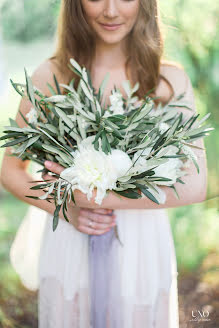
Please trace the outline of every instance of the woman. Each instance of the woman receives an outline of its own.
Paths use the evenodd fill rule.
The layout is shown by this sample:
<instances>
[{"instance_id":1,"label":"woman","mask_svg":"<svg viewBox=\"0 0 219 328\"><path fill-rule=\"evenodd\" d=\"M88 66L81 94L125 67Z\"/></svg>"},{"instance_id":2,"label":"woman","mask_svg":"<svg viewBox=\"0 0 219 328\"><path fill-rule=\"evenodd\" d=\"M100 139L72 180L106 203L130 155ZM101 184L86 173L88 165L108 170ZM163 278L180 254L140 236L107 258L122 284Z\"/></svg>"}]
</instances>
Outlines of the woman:
<instances>
[{"instance_id":1,"label":"woman","mask_svg":"<svg viewBox=\"0 0 219 328\"><path fill-rule=\"evenodd\" d=\"M176 199L172 191L163 186L168 201L163 205L158 205L146 198L131 200L123 197L117 198L111 191L100 206L94 203L95 191L91 201L87 200L86 196L79 191L75 191L76 207L71 203L68 212L70 223L66 222L61 213L59 225L54 233L51 227L52 215L54 211L54 204L43 201L37 201L23 196L29 194L31 176L27 173L28 161L23 162L16 158L7 156L8 149L4 156L1 175L3 185L18 198L48 212L48 223L45 230L40 260L39 309L39 328L59 327L70 328L100 328L97 324L91 323L88 264L88 235L103 235L117 223L120 237L125 246L119 248L119 261L116 270L111 272L110 283L119 275L120 283L115 290L121 296L119 306L115 311L120 318L119 325L114 315L110 315L113 304L108 304L109 315L103 328L153 328L178 328L177 273L175 251L169 221L165 209L204 201L206 194L206 163L204 150L195 149L200 169L200 175L193 166L187 167L188 175L184 177L185 185L176 185L180 199ZM137 94L141 99L150 90L155 89L151 95L159 97L158 102L166 103L175 96L185 92L184 100L189 102L195 112L194 95L189 77L179 65L169 65L162 60L163 44L160 28L157 0L63 0L61 6L56 53L40 65L32 75L33 84L49 96L48 82L53 85L53 72L57 76L59 83L68 83L75 74L66 67L70 57L74 57L80 65L84 65L90 70L93 85L97 90L106 72L110 71L110 80L105 91L106 104L108 104L110 93L115 84L122 92L122 80L129 79L134 84L137 80L141 83ZM28 100L22 99L19 110L26 116L31 106ZM47 161L45 165L51 172L60 173L63 168L56 164ZM21 127L25 125L18 113L16 120ZM198 140L197 145L203 147L203 142ZM112 282L112 293L115 287Z\"/></svg>"}]
</instances>

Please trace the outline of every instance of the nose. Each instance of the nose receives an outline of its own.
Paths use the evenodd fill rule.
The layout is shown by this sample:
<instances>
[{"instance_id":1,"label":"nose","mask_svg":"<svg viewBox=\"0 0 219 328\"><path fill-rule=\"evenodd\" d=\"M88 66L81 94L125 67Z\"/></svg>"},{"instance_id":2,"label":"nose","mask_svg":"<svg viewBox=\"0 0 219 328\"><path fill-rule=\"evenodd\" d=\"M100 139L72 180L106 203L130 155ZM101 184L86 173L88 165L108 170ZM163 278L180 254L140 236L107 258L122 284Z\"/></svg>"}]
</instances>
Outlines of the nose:
<instances>
[{"instance_id":1,"label":"nose","mask_svg":"<svg viewBox=\"0 0 219 328\"><path fill-rule=\"evenodd\" d=\"M104 3L104 7L103 14L104 16L109 18L113 18L118 16L118 11L117 7L116 0L105 0Z\"/></svg>"}]
</instances>

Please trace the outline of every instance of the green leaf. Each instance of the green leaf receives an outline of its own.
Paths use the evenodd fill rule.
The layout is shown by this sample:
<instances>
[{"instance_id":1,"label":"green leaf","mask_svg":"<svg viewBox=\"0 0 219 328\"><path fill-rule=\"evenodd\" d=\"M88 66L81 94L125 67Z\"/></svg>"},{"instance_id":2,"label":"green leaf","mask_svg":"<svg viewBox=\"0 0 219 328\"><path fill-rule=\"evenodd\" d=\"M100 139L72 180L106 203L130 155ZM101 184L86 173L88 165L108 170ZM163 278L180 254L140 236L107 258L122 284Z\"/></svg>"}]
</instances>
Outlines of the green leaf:
<instances>
[{"instance_id":1,"label":"green leaf","mask_svg":"<svg viewBox=\"0 0 219 328\"><path fill-rule=\"evenodd\" d=\"M11 126L15 127L19 127L16 121L10 118L9 119Z\"/></svg>"},{"instance_id":2,"label":"green leaf","mask_svg":"<svg viewBox=\"0 0 219 328\"><path fill-rule=\"evenodd\" d=\"M170 186L168 186L172 189L173 189L175 195L177 199L180 199L179 195L174 185Z\"/></svg>"},{"instance_id":3,"label":"green leaf","mask_svg":"<svg viewBox=\"0 0 219 328\"><path fill-rule=\"evenodd\" d=\"M94 102L92 95L90 91L87 86L83 80L80 81L82 89L84 93L90 101Z\"/></svg>"},{"instance_id":4,"label":"green leaf","mask_svg":"<svg viewBox=\"0 0 219 328\"><path fill-rule=\"evenodd\" d=\"M85 129L82 125L82 122L83 118L79 115L77 115L77 121L80 134L82 139L85 139L86 137L86 133Z\"/></svg>"},{"instance_id":5,"label":"green leaf","mask_svg":"<svg viewBox=\"0 0 219 328\"><path fill-rule=\"evenodd\" d=\"M114 192L118 193L118 194L127 198L136 199L142 198L141 197L141 195L137 192L132 189L127 189L129 190L122 191L118 191L114 190Z\"/></svg>"},{"instance_id":6,"label":"green leaf","mask_svg":"<svg viewBox=\"0 0 219 328\"><path fill-rule=\"evenodd\" d=\"M19 113L23 119L25 123L29 126L31 126L31 125L24 116L20 110L19 109Z\"/></svg>"},{"instance_id":7,"label":"green leaf","mask_svg":"<svg viewBox=\"0 0 219 328\"><path fill-rule=\"evenodd\" d=\"M56 147L54 147L50 145L42 144L42 147L46 150L52 153L59 155L64 162L70 165L71 165L73 161L72 156L68 155L67 155L61 151Z\"/></svg>"},{"instance_id":8,"label":"green leaf","mask_svg":"<svg viewBox=\"0 0 219 328\"><path fill-rule=\"evenodd\" d=\"M48 124L45 124L46 129L47 129L56 135L60 134L59 133L58 129L53 125L51 124L46 123Z\"/></svg>"},{"instance_id":9,"label":"green leaf","mask_svg":"<svg viewBox=\"0 0 219 328\"><path fill-rule=\"evenodd\" d=\"M64 112L64 111L60 109L57 107L55 107L55 109L59 117L63 118L62 119L70 129L73 129L74 128L74 124L73 123Z\"/></svg>"},{"instance_id":10,"label":"green leaf","mask_svg":"<svg viewBox=\"0 0 219 328\"><path fill-rule=\"evenodd\" d=\"M107 154L110 153L111 153L111 149L110 144L109 142L105 131L103 131L102 136L102 148L103 152Z\"/></svg>"},{"instance_id":11,"label":"green leaf","mask_svg":"<svg viewBox=\"0 0 219 328\"><path fill-rule=\"evenodd\" d=\"M199 166L195 158L192 156L191 158L197 170L198 174L200 173Z\"/></svg>"},{"instance_id":12,"label":"green leaf","mask_svg":"<svg viewBox=\"0 0 219 328\"><path fill-rule=\"evenodd\" d=\"M59 216L60 208L61 210L61 205L58 205L55 210L54 212L53 223L53 231L55 231L58 225Z\"/></svg>"},{"instance_id":13,"label":"green leaf","mask_svg":"<svg viewBox=\"0 0 219 328\"><path fill-rule=\"evenodd\" d=\"M135 179L140 179L147 176L150 177L148 176L152 176L156 173L151 169L149 170L147 170L139 174L134 176Z\"/></svg>"},{"instance_id":14,"label":"green leaf","mask_svg":"<svg viewBox=\"0 0 219 328\"><path fill-rule=\"evenodd\" d=\"M73 67L80 73L82 73L82 70L79 64L72 58L70 58L70 62Z\"/></svg>"},{"instance_id":15,"label":"green leaf","mask_svg":"<svg viewBox=\"0 0 219 328\"><path fill-rule=\"evenodd\" d=\"M54 81L56 86L57 92L57 94L61 94L61 89L60 88L55 74L53 74Z\"/></svg>"},{"instance_id":16,"label":"green leaf","mask_svg":"<svg viewBox=\"0 0 219 328\"><path fill-rule=\"evenodd\" d=\"M147 188L140 187L142 188L140 188L142 192L142 193L152 201L155 203L159 205L160 204L156 198L149 192Z\"/></svg>"},{"instance_id":17,"label":"green leaf","mask_svg":"<svg viewBox=\"0 0 219 328\"><path fill-rule=\"evenodd\" d=\"M3 148L13 146L26 141L29 139L25 136L26 137L19 138L12 141L6 143L0 147L1 148Z\"/></svg>"},{"instance_id":18,"label":"green leaf","mask_svg":"<svg viewBox=\"0 0 219 328\"><path fill-rule=\"evenodd\" d=\"M199 128L193 129L191 130L186 133L186 137L189 137L203 132L212 130L211 125L209 124L207 125Z\"/></svg>"},{"instance_id":19,"label":"green leaf","mask_svg":"<svg viewBox=\"0 0 219 328\"><path fill-rule=\"evenodd\" d=\"M21 137L24 135L22 133L12 132L11 133L7 133L7 134L1 137L0 136L0 140L3 140L16 137Z\"/></svg>"},{"instance_id":20,"label":"green leaf","mask_svg":"<svg viewBox=\"0 0 219 328\"><path fill-rule=\"evenodd\" d=\"M131 88L130 81L128 80L126 80L122 82L123 89L124 89L129 99L131 97L132 91L131 93Z\"/></svg>"},{"instance_id":21,"label":"green leaf","mask_svg":"<svg viewBox=\"0 0 219 328\"><path fill-rule=\"evenodd\" d=\"M98 126L100 123L100 114L97 110L95 113L96 122Z\"/></svg>"},{"instance_id":22,"label":"green leaf","mask_svg":"<svg viewBox=\"0 0 219 328\"><path fill-rule=\"evenodd\" d=\"M104 93L105 88L108 82L110 75L110 74L108 71L104 77L103 81L101 83L99 90L99 97L102 98Z\"/></svg>"},{"instance_id":23,"label":"green leaf","mask_svg":"<svg viewBox=\"0 0 219 328\"><path fill-rule=\"evenodd\" d=\"M24 93L23 92L19 90L18 86L21 86L17 83L14 83L12 80L11 78L10 81L13 87L16 91L18 94L21 94L19 95L23 97L24 95Z\"/></svg>"},{"instance_id":24,"label":"green leaf","mask_svg":"<svg viewBox=\"0 0 219 328\"><path fill-rule=\"evenodd\" d=\"M40 184L30 187L31 190L37 190L44 189L48 187L51 187L49 186L53 183L50 182L48 183L44 183ZM30 181L30 183L34 182L36 181Z\"/></svg>"},{"instance_id":25,"label":"green leaf","mask_svg":"<svg viewBox=\"0 0 219 328\"><path fill-rule=\"evenodd\" d=\"M30 78L27 73L26 68L24 68L26 81L28 95L31 102L36 109L37 109L36 106L35 98L34 93L34 91L31 79Z\"/></svg>"},{"instance_id":26,"label":"green leaf","mask_svg":"<svg viewBox=\"0 0 219 328\"><path fill-rule=\"evenodd\" d=\"M67 148L62 145L56 140L45 131L43 129L39 128L40 131L42 132L50 139L59 146L66 152L69 154L70 154L70 152Z\"/></svg>"},{"instance_id":27,"label":"green leaf","mask_svg":"<svg viewBox=\"0 0 219 328\"><path fill-rule=\"evenodd\" d=\"M19 128L8 126L4 126L4 127L6 130L2 132L13 131L23 133L40 133L35 129L25 127L23 128Z\"/></svg>"},{"instance_id":28,"label":"green leaf","mask_svg":"<svg viewBox=\"0 0 219 328\"><path fill-rule=\"evenodd\" d=\"M47 85L49 90L52 95L56 95L56 92L52 86L47 82Z\"/></svg>"},{"instance_id":29,"label":"green leaf","mask_svg":"<svg viewBox=\"0 0 219 328\"><path fill-rule=\"evenodd\" d=\"M62 120L60 116L59 118L59 128L60 134L63 138L64 134L64 125Z\"/></svg>"},{"instance_id":30,"label":"green leaf","mask_svg":"<svg viewBox=\"0 0 219 328\"><path fill-rule=\"evenodd\" d=\"M38 135L39 136L35 136L31 138L30 137L26 146L26 148L30 147L30 146L39 140L40 136Z\"/></svg>"},{"instance_id":31,"label":"green leaf","mask_svg":"<svg viewBox=\"0 0 219 328\"><path fill-rule=\"evenodd\" d=\"M25 195L25 197L37 200L40 200L38 197L34 196Z\"/></svg>"},{"instance_id":32,"label":"green leaf","mask_svg":"<svg viewBox=\"0 0 219 328\"><path fill-rule=\"evenodd\" d=\"M184 184L186 183L179 178L178 179L177 177L176 182L182 183L180 184Z\"/></svg>"}]
</instances>

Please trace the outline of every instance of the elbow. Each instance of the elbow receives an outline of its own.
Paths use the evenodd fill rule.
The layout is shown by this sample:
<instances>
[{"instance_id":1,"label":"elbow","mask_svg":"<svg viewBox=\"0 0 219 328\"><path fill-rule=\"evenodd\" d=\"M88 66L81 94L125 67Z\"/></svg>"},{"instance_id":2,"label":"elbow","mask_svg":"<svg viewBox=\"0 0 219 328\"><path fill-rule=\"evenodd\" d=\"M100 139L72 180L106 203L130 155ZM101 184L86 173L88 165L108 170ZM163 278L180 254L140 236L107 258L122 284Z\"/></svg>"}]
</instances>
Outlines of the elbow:
<instances>
[{"instance_id":1,"label":"elbow","mask_svg":"<svg viewBox=\"0 0 219 328\"><path fill-rule=\"evenodd\" d=\"M196 195L196 201L194 202L199 203L200 203L204 202L207 198L207 175L204 175L200 182L199 186L198 184L196 190L197 190Z\"/></svg>"},{"instance_id":2,"label":"elbow","mask_svg":"<svg viewBox=\"0 0 219 328\"><path fill-rule=\"evenodd\" d=\"M199 203L201 203L205 201L207 197L207 190L201 190L203 191L199 192L198 197L196 202Z\"/></svg>"},{"instance_id":3,"label":"elbow","mask_svg":"<svg viewBox=\"0 0 219 328\"><path fill-rule=\"evenodd\" d=\"M7 183L6 174L4 173L4 169L2 166L0 174L0 182L3 188L7 190L8 190Z\"/></svg>"}]
</instances>

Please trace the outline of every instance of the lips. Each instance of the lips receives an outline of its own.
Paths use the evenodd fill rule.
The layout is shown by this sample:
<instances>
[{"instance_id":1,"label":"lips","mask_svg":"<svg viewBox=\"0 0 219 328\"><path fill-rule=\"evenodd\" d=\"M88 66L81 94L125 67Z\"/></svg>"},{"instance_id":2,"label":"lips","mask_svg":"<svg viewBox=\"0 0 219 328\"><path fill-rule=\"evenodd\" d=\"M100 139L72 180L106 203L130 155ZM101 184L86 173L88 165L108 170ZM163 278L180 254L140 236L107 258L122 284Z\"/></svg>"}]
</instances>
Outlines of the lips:
<instances>
[{"instance_id":1,"label":"lips","mask_svg":"<svg viewBox=\"0 0 219 328\"><path fill-rule=\"evenodd\" d=\"M101 25L108 26L117 26L122 24L108 24L100 23Z\"/></svg>"},{"instance_id":2,"label":"lips","mask_svg":"<svg viewBox=\"0 0 219 328\"><path fill-rule=\"evenodd\" d=\"M122 24L104 24L100 23L100 24L104 29L109 30L115 30L119 28Z\"/></svg>"}]
</instances>

